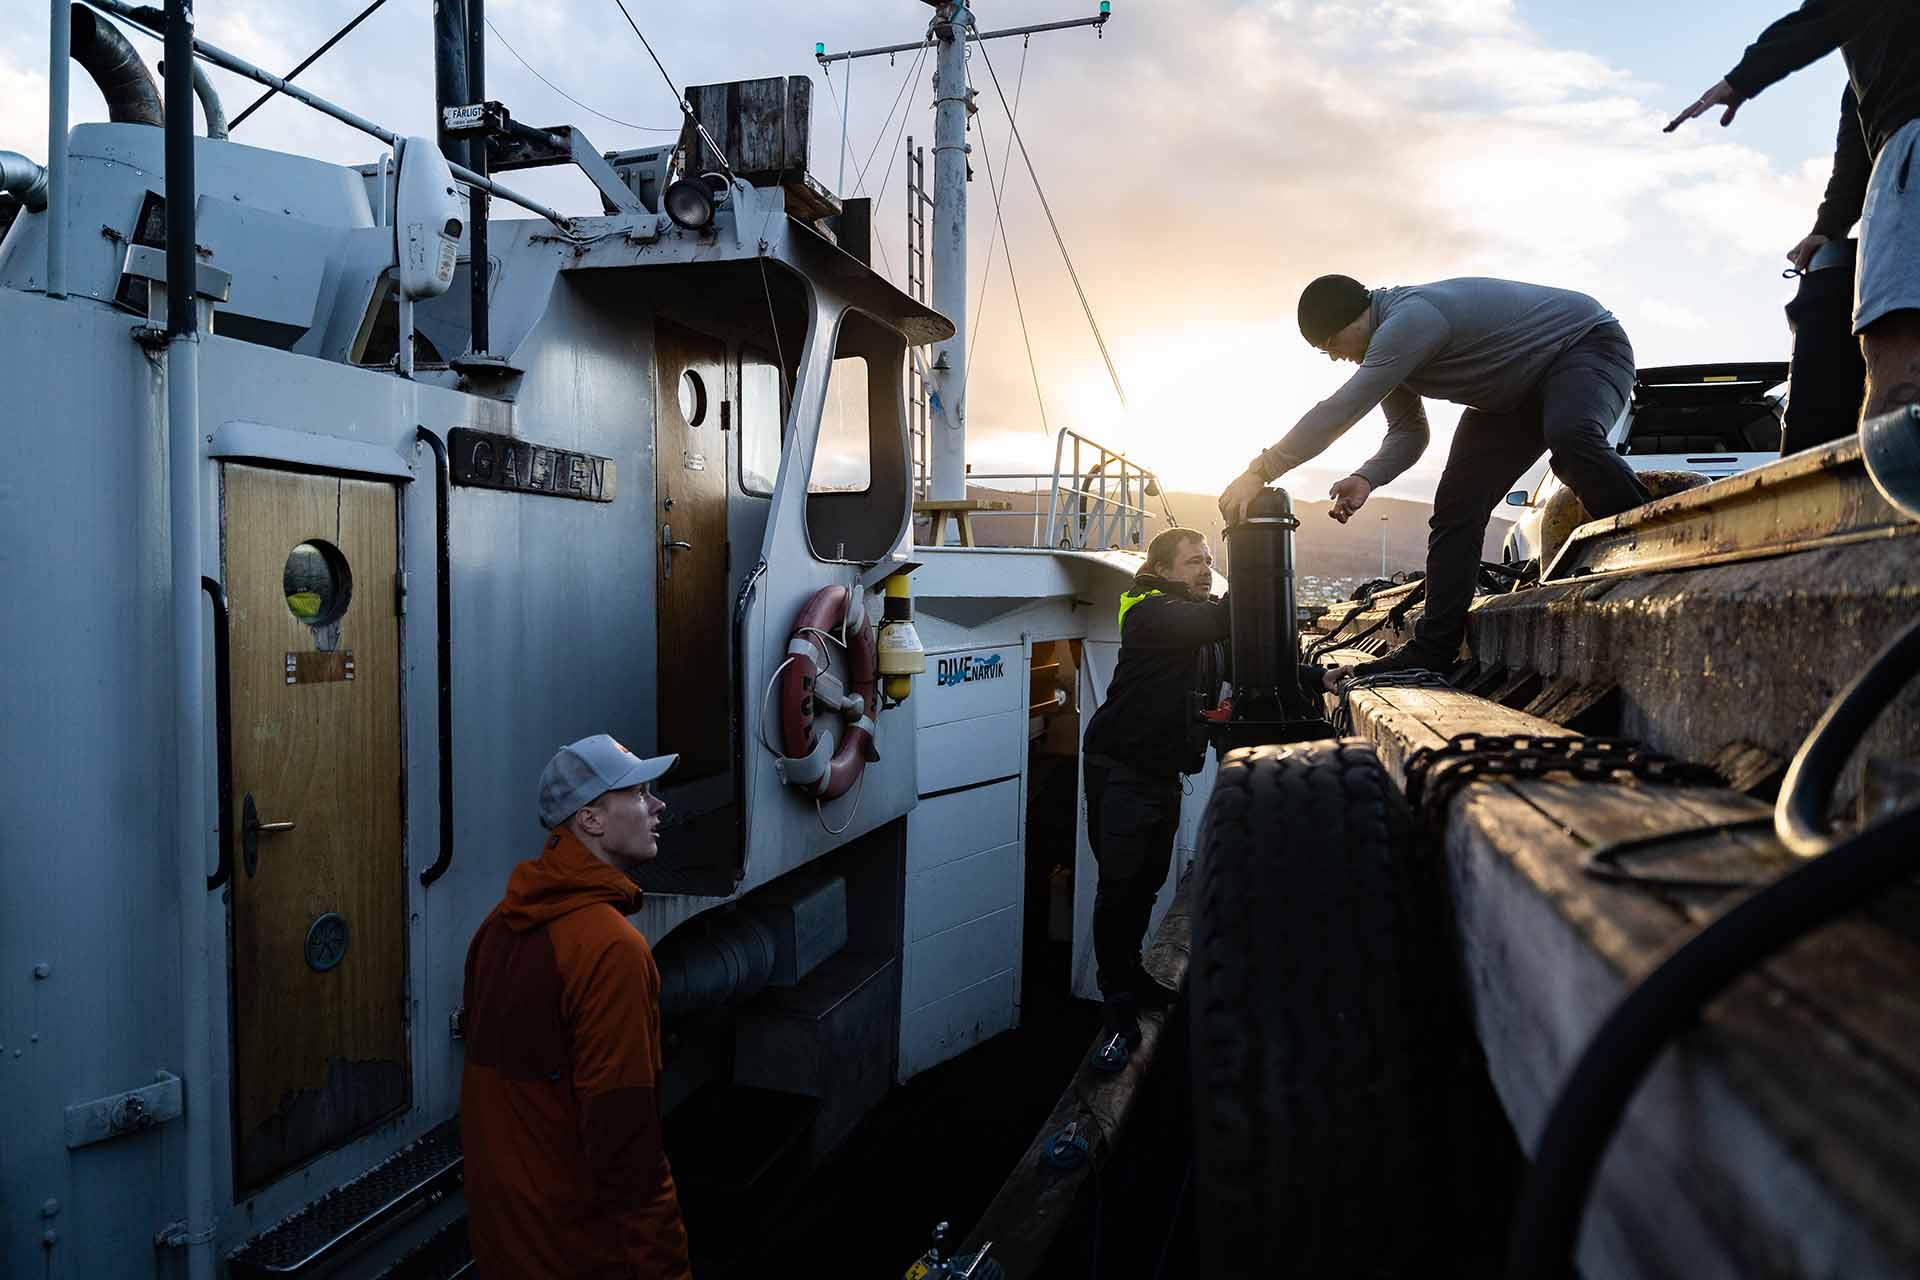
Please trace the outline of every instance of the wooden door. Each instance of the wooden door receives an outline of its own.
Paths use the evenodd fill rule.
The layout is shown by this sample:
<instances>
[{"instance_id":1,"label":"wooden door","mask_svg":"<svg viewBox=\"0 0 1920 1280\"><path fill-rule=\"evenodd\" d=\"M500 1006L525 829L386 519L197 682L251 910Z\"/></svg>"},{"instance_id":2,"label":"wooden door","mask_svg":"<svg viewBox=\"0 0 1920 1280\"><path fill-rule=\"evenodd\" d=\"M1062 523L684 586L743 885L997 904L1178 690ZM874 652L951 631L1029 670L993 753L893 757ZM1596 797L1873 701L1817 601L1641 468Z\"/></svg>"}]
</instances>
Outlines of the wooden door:
<instances>
[{"instance_id":1,"label":"wooden door","mask_svg":"<svg viewBox=\"0 0 1920 1280\"><path fill-rule=\"evenodd\" d=\"M671 782L678 784L725 772L729 769L730 603L727 597L727 492L725 427L731 420L723 343L661 320L656 329L656 518L661 532L657 560L658 741L660 750L682 756Z\"/></svg>"},{"instance_id":2,"label":"wooden door","mask_svg":"<svg viewBox=\"0 0 1920 1280\"><path fill-rule=\"evenodd\" d=\"M231 904L235 1170L237 1195L343 1142L409 1103L405 954L407 889L402 817L396 491L387 483L229 465L224 470L225 582L230 602L235 832Z\"/></svg>"}]
</instances>

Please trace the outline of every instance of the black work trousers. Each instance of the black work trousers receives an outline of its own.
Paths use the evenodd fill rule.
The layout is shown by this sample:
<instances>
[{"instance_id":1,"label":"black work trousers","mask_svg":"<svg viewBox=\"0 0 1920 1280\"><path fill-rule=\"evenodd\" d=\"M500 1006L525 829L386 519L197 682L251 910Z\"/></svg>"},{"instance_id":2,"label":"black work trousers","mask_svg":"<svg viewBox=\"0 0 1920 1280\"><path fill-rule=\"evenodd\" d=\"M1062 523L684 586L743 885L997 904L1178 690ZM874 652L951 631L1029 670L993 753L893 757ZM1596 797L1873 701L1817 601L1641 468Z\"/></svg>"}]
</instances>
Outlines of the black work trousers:
<instances>
[{"instance_id":1,"label":"black work trousers","mask_svg":"<svg viewBox=\"0 0 1920 1280\"><path fill-rule=\"evenodd\" d=\"M1586 334L1551 364L1520 407L1502 414L1471 408L1462 414L1434 500L1430 529L1424 614L1415 629L1417 642L1441 661L1450 661L1463 639L1490 514L1523 473L1547 450L1554 473L1578 496L1594 519L1609 516L1648 502L1649 495L1626 462L1606 440L1630 394L1635 375L1634 356L1626 334L1616 322L1606 322Z\"/></svg>"},{"instance_id":2,"label":"black work trousers","mask_svg":"<svg viewBox=\"0 0 1920 1280\"><path fill-rule=\"evenodd\" d=\"M1121 765L1103 767L1090 762L1085 766L1089 840L1099 867L1093 914L1093 939L1102 995L1111 996L1128 991L1140 960L1140 945L1160 886L1167 876L1178 826L1183 791L1178 775L1155 776Z\"/></svg>"}]
</instances>

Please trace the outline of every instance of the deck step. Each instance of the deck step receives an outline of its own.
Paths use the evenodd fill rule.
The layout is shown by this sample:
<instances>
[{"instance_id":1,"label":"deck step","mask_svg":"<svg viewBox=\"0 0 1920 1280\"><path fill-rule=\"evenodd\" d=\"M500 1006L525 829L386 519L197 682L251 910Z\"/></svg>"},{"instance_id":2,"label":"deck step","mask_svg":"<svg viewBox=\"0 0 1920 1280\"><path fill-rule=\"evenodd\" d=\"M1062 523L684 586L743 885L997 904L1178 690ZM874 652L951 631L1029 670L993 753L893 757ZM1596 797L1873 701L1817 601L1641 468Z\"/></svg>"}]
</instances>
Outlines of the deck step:
<instances>
[{"instance_id":1,"label":"deck step","mask_svg":"<svg viewBox=\"0 0 1920 1280\"><path fill-rule=\"evenodd\" d=\"M471 1280L475 1273L475 1266L470 1247L467 1218L463 1216L450 1222L380 1275L377 1280Z\"/></svg>"},{"instance_id":2,"label":"deck step","mask_svg":"<svg viewBox=\"0 0 1920 1280\"><path fill-rule=\"evenodd\" d=\"M359 1177L339 1187L244 1244L228 1258L229 1275L235 1279L313 1275L371 1237L441 1200L460 1185L463 1167L458 1117L449 1119Z\"/></svg>"}]
</instances>

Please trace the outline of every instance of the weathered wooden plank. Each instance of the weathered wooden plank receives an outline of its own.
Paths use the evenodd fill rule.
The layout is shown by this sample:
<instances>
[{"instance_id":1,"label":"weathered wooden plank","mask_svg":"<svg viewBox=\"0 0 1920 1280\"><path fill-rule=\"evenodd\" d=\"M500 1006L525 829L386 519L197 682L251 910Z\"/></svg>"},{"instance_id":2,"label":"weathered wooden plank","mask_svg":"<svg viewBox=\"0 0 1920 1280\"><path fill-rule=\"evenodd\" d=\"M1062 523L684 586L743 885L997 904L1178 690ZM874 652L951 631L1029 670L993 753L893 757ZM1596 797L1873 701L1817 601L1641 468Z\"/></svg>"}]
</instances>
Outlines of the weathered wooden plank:
<instances>
[{"instance_id":1,"label":"weathered wooden plank","mask_svg":"<svg viewBox=\"0 0 1920 1280\"><path fill-rule=\"evenodd\" d=\"M1908 1209L1920 1181L1920 1015L1920 949L1870 921L1852 919L1802 943L1732 989L1655 1069L1636 1098L1604 1163L1582 1237L1580 1264L1591 1275L1910 1274L1920 1262L1920 1227ZM1446 843L1463 969L1494 1082L1523 1141L1531 1146L1571 1062L1628 985L1731 899L1725 892L1650 891L1600 882L1578 870L1585 851L1597 843L1766 811L1750 798L1719 789L1585 784L1563 778L1469 783L1450 804ZM1353 694L1355 721L1398 777L1410 752L1462 732L1566 734L1558 725L1451 690L1386 688ZM1686 856L1690 873L1769 875L1785 858L1763 836L1723 840Z\"/></svg>"},{"instance_id":2,"label":"weathered wooden plank","mask_svg":"<svg viewBox=\"0 0 1920 1280\"><path fill-rule=\"evenodd\" d=\"M1169 1012L1142 1009L1139 1014L1142 1036L1125 1069L1114 1075L1095 1074L1085 1057L1048 1117L988 1208L973 1226L959 1252L971 1253L991 1242L990 1257L1001 1265L1007 1280L1025 1280L1043 1275L1046 1258L1061 1228L1071 1219L1079 1195L1110 1159L1133 1112L1141 1090L1163 1054L1184 1054L1186 1046L1180 1037L1168 1038ZM1182 878L1164 917L1144 953L1143 964L1149 974L1170 987L1182 987L1190 960L1191 928L1187 878ZM1044 1162L1046 1148L1070 1123L1089 1144L1088 1161L1076 1169L1057 1169Z\"/></svg>"}]
</instances>

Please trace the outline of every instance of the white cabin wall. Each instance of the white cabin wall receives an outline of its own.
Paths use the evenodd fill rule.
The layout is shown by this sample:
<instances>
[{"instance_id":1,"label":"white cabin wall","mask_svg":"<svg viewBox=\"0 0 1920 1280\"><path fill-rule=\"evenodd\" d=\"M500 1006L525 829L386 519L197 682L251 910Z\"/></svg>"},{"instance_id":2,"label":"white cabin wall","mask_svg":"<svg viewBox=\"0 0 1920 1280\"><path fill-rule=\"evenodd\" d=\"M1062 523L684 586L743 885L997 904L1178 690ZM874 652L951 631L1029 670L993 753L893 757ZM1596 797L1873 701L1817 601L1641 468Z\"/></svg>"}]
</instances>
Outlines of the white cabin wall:
<instances>
[{"instance_id":1,"label":"white cabin wall","mask_svg":"<svg viewBox=\"0 0 1920 1280\"><path fill-rule=\"evenodd\" d=\"M904 1080L1018 1024L1024 886L1028 638L1022 634L927 653L927 674L915 682L918 805L909 817L899 1078ZM973 671L994 670L1004 674L942 683L941 670L970 659Z\"/></svg>"}]
</instances>

